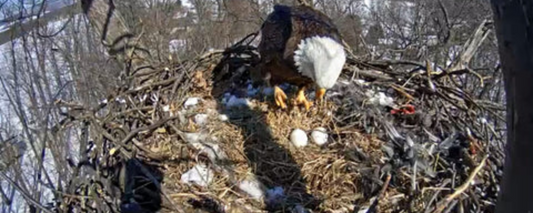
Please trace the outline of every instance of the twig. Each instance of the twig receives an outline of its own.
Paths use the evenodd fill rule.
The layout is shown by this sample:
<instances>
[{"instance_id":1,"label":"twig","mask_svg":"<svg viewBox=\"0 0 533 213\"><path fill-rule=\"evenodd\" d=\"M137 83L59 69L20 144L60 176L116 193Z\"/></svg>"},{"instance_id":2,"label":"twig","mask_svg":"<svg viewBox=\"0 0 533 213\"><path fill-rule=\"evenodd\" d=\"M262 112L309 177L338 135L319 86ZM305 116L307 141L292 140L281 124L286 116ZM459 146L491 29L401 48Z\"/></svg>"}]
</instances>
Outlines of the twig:
<instances>
[{"instance_id":1,"label":"twig","mask_svg":"<svg viewBox=\"0 0 533 213\"><path fill-rule=\"evenodd\" d=\"M379 202L385 193L386 189L387 189L391 179L391 175L392 174L388 173L385 181L382 187L382 188L374 201L370 207L367 211L367 213L377 212L376 211L376 207L377 208Z\"/></svg>"},{"instance_id":2,"label":"twig","mask_svg":"<svg viewBox=\"0 0 533 213\"><path fill-rule=\"evenodd\" d=\"M305 0L297 0L297 2L301 5L303 5L311 7L312 5L307 2L309 1Z\"/></svg>"},{"instance_id":3,"label":"twig","mask_svg":"<svg viewBox=\"0 0 533 213\"><path fill-rule=\"evenodd\" d=\"M136 135L141 132L147 131L151 131L163 125L167 122L175 119L179 117L177 116L173 116L171 117L165 118L149 126L147 126L135 129L128 133L128 135L119 143L121 144L125 144L130 140Z\"/></svg>"},{"instance_id":4,"label":"twig","mask_svg":"<svg viewBox=\"0 0 533 213\"><path fill-rule=\"evenodd\" d=\"M406 98L410 101L414 100L414 97L408 93L408 92L404 90L403 86L393 84L389 85L395 90Z\"/></svg>"},{"instance_id":5,"label":"twig","mask_svg":"<svg viewBox=\"0 0 533 213\"><path fill-rule=\"evenodd\" d=\"M484 20L478 27L468 40L464 45L458 59L454 62L449 70L452 72L456 70L461 70L468 67L467 66L483 42L487 37L491 31L492 21Z\"/></svg>"},{"instance_id":6,"label":"twig","mask_svg":"<svg viewBox=\"0 0 533 213\"><path fill-rule=\"evenodd\" d=\"M443 188L441 187L445 187L452 182L451 181L450 179L446 179L438 186L442 188L436 189L436 191L432 197L428 203L427 201L427 205L425 209L424 213L429 213L431 209L430 206L437 198L441 191L447 190L449 188ZM424 194L426 190L431 190L434 188L429 187L425 187L427 188L422 189L422 194Z\"/></svg>"},{"instance_id":7,"label":"twig","mask_svg":"<svg viewBox=\"0 0 533 213\"><path fill-rule=\"evenodd\" d=\"M37 201L32 198L31 195L28 194L16 183L5 174L2 172L0 172L0 177L2 177L2 179L7 180L12 186L18 190L19 194L23 196L26 201L37 208L43 211L43 212L52 213L52 211L51 211Z\"/></svg>"},{"instance_id":8,"label":"twig","mask_svg":"<svg viewBox=\"0 0 533 213\"><path fill-rule=\"evenodd\" d=\"M439 213L443 211L450 203L452 201L465 191L470 185L470 184L478 173L479 173L486 163L486 161L488 157L488 155L486 155L478 166L472 171L467 179L463 184L458 187L454 189L454 193L450 194L443 200L439 203L436 209L435 213Z\"/></svg>"},{"instance_id":9,"label":"twig","mask_svg":"<svg viewBox=\"0 0 533 213\"><path fill-rule=\"evenodd\" d=\"M416 180L417 170L417 166L418 162L419 161L415 160L412 167L413 175L411 177L411 192L414 193L415 193L417 188L416 186L417 182Z\"/></svg>"}]
</instances>

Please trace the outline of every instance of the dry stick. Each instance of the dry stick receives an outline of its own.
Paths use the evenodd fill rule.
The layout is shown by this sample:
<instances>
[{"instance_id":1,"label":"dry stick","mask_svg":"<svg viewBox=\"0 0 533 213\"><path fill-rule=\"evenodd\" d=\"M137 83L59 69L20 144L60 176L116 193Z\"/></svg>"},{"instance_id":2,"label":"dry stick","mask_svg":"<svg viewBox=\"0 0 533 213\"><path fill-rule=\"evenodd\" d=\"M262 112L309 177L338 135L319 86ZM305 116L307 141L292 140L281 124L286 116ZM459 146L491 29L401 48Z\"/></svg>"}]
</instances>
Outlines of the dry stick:
<instances>
[{"instance_id":1,"label":"dry stick","mask_svg":"<svg viewBox=\"0 0 533 213\"><path fill-rule=\"evenodd\" d=\"M430 207L431 204L436 200L438 195L439 195L441 191L446 190L448 190L448 188L444 188L440 189L437 189L434 195L433 195L428 203L428 204L425 208L425 209L424 213L430 213L431 208ZM446 179L437 187L447 187L445 186L451 183L451 181L450 179ZM431 188L427 187L423 189L422 190L422 194L424 194L424 191Z\"/></svg>"},{"instance_id":2,"label":"dry stick","mask_svg":"<svg viewBox=\"0 0 533 213\"><path fill-rule=\"evenodd\" d=\"M470 185L470 184L478 173L479 173L486 163L486 161L488 157L488 155L486 155L481 162L470 174L466 181L460 186L454 189L455 191L454 193L450 194L442 201L438 205L436 209L435 213L439 213L443 211L446 207L452 201L465 191Z\"/></svg>"},{"instance_id":3,"label":"dry stick","mask_svg":"<svg viewBox=\"0 0 533 213\"><path fill-rule=\"evenodd\" d=\"M484 20L477 28L476 30L467 41L462 48L462 50L459 56L459 60L454 62L449 70L452 72L457 70L461 70L468 67L467 65L471 60L481 45L490 33L492 24L492 21Z\"/></svg>"},{"instance_id":4,"label":"dry stick","mask_svg":"<svg viewBox=\"0 0 533 213\"><path fill-rule=\"evenodd\" d=\"M145 131L151 131L163 125L169 121L177 118L179 116L173 116L163 119L162 119L152 125L139 128L133 130L121 141L116 140L112 140L117 144L121 146L119 150L123 155L129 159L132 159L133 161L141 170L154 184L161 193L174 209L173 210L180 212L184 212L179 206L175 205L173 201L170 198L163 190L156 180L156 178L136 159L127 152L121 147L125 147L125 144L139 133ZM114 138L108 133L102 130L102 133L111 139Z\"/></svg>"},{"instance_id":5,"label":"dry stick","mask_svg":"<svg viewBox=\"0 0 533 213\"><path fill-rule=\"evenodd\" d=\"M411 192L414 193L415 193L417 188L416 186L417 182L416 180L417 170L417 166L418 162L416 159L413 164L413 169L412 167L413 175L411 177Z\"/></svg>"},{"instance_id":6,"label":"dry stick","mask_svg":"<svg viewBox=\"0 0 533 213\"><path fill-rule=\"evenodd\" d=\"M388 173L385 181L378 195L371 206L370 207L367 211L367 213L374 212L375 212L380 199L382 198L386 190L387 189L391 179L391 175L392 174Z\"/></svg>"},{"instance_id":7,"label":"dry stick","mask_svg":"<svg viewBox=\"0 0 533 213\"><path fill-rule=\"evenodd\" d=\"M406 91L404 90L403 86L392 84L391 83L390 87L397 91L399 93L410 101L414 100L415 98Z\"/></svg>"},{"instance_id":8,"label":"dry stick","mask_svg":"<svg viewBox=\"0 0 533 213\"><path fill-rule=\"evenodd\" d=\"M308 6L312 7L311 6L313 5L309 4L310 3L306 0L297 0L298 4Z\"/></svg>"},{"instance_id":9,"label":"dry stick","mask_svg":"<svg viewBox=\"0 0 533 213\"><path fill-rule=\"evenodd\" d=\"M133 89L127 91L123 94L130 94L135 93L152 88L162 86L167 86L173 83L178 80L179 80L179 77L180 76L165 80L152 83L145 84L137 87Z\"/></svg>"},{"instance_id":10,"label":"dry stick","mask_svg":"<svg viewBox=\"0 0 533 213\"><path fill-rule=\"evenodd\" d=\"M153 124L152 125L139 128L133 130L119 143L124 144L125 144L135 136L139 133L145 131L151 131L163 125L167 122L178 118L178 116L172 116L160 120Z\"/></svg>"}]
</instances>

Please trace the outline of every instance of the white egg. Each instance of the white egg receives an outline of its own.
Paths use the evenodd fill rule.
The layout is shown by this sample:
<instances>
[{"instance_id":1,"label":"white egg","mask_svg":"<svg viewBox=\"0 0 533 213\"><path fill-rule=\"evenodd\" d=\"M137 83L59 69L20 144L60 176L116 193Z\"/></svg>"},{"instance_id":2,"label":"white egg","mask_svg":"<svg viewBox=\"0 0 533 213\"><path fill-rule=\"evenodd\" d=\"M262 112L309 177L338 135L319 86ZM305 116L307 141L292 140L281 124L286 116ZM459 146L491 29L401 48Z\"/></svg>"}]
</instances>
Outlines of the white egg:
<instances>
[{"instance_id":1,"label":"white egg","mask_svg":"<svg viewBox=\"0 0 533 213\"><path fill-rule=\"evenodd\" d=\"M290 137L290 141L297 147L303 147L307 145L308 143L308 139L307 135L304 130L299 129L295 129L291 132Z\"/></svg>"},{"instance_id":2,"label":"white egg","mask_svg":"<svg viewBox=\"0 0 533 213\"><path fill-rule=\"evenodd\" d=\"M321 146L327 143L328 141L328 135L326 129L322 127L318 127L313 130L311 134L311 140L316 144L320 146Z\"/></svg>"}]
</instances>

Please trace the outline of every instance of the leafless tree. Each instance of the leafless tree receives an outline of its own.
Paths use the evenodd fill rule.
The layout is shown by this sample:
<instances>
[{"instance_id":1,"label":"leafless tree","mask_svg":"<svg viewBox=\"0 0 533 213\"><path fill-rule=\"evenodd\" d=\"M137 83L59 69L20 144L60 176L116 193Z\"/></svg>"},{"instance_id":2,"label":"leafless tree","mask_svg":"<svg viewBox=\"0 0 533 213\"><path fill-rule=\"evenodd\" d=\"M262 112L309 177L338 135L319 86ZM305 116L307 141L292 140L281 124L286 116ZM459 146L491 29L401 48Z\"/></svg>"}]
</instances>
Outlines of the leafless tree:
<instances>
[{"instance_id":1,"label":"leafless tree","mask_svg":"<svg viewBox=\"0 0 533 213\"><path fill-rule=\"evenodd\" d=\"M0 167L3 208L4 212L15 211L25 200L30 212L49 211L43 205L61 197L59 191L71 177L71 171L66 160L79 157L72 152L79 149L76 137L77 132L68 131L54 132L53 127L59 122L61 111L55 107L54 103L58 98L76 100L90 104L102 98L109 86L116 85L108 75L113 72L103 72L102 68L114 66L105 65L107 59L96 51L103 52L99 45L91 45L95 40L94 33L81 34L89 31L87 23L83 17L72 14L65 16L55 16L69 21L52 25L34 25L34 29L18 28L23 30L14 40L4 45L2 58L5 63L0 74L0 89L2 93L1 145L2 149L2 167ZM22 18L11 23L13 27L26 26ZM42 6L29 3L31 8L41 8ZM52 22L56 19L45 19ZM100 82L103 78L108 82ZM27 3L22 1L17 4Z\"/></svg>"}]
</instances>

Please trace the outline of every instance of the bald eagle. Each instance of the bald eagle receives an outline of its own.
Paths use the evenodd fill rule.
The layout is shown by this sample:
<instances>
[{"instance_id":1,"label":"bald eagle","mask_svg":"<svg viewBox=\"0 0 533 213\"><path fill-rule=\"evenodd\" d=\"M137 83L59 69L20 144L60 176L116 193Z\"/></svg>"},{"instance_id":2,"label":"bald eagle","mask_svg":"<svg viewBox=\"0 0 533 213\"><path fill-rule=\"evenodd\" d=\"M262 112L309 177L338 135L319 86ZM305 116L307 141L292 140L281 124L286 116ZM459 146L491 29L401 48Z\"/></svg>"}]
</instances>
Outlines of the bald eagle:
<instances>
[{"instance_id":1,"label":"bald eagle","mask_svg":"<svg viewBox=\"0 0 533 213\"><path fill-rule=\"evenodd\" d=\"M258 48L261 58L259 66L260 73L267 84L274 87L274 97L276 105L282 108L286 108L287 95L278 86L283 83L288 83L300 87L297 96L293 101L295 105L302 105L308 110L313 104L306 99L304 92L309 87L316 86L316 99L321 101L327 89L331 88L336 82L346 61L345 51L341 41L341 35L331 19L323 13L305 5L293 6L275 5L273 12L268 15L261 28L261 39Z\"/></svg>"}]
</instances>

